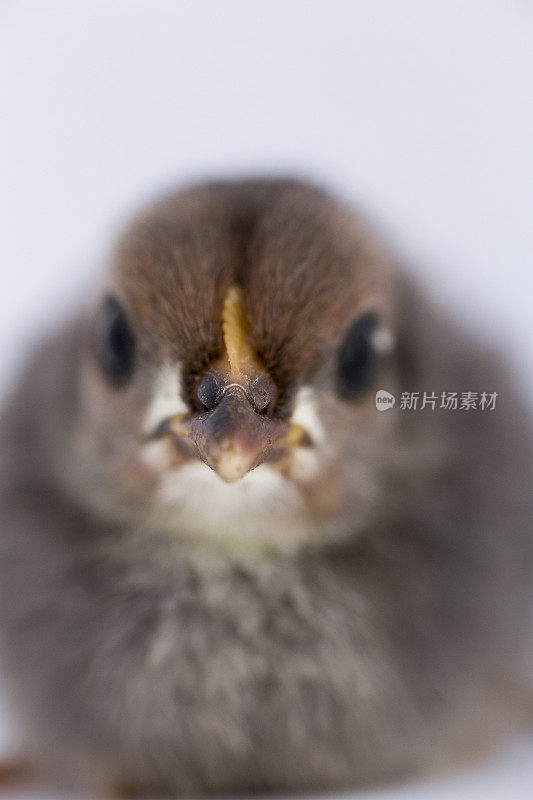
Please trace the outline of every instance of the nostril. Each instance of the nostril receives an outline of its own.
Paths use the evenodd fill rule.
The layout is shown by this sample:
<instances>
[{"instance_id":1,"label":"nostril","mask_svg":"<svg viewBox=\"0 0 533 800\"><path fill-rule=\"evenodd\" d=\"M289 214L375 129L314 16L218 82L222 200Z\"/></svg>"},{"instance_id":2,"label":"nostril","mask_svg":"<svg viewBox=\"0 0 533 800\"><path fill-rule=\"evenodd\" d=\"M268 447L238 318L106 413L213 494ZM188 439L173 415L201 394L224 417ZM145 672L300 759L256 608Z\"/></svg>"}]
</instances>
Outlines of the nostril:
<instances>
[{"instance_id":1,"label":"nostril","mask_svg":"<svg viewBox=\"0 0 533 800\"><path fill-rule=\"evenodd\" d=\"M203 406L203 410L208 411L213 409L217 404L220 398L221 388L215 376L212 372L207 372L202 377L198 383L196 389L196 394L198 399Z\"/></svg>"},{"instance_id":2,"label":"nostril","mask_svg":"<svg viewBox=\"0 0 533 800\"><path fill-rule=\"evenodd\" d=\"M272 379L267 374L263 374L257 376L253 381L250 387L249 392L253 402L254 410L260 413L265 412L271 407L276 399L276 388Z\"/></svg>"}]
</instances>

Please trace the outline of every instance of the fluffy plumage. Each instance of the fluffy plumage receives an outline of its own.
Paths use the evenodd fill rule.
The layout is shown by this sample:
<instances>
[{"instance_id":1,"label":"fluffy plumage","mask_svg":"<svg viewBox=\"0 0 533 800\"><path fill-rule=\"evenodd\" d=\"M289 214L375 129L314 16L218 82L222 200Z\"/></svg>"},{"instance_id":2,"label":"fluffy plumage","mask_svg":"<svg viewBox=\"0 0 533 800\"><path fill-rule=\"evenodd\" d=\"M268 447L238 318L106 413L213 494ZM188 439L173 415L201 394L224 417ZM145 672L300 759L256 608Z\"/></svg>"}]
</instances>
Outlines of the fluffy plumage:
<instances>
[{"instance_id":1,"label":"fluffy plumage","mask_svg":"<svg viewBox=\"0 0 533 800\"><path fill-rule=\"evenodd\" d=\"M394 267L386 250L359 217L319 190L297 181L246 181L202 185L168 197L138 216L120 239L96 296L72 323L41 344L3 414L0 564L0 631L4 666L25 744L38 760L70 780L98 789L157 795L319 789L358 786L439 767L477 751L521 716L529 689L528 653L531 630L531 442L524 413L501 361L423 298ZM297 423L308 438L286 446L270 440L258 466L233 484L221 481L192 434L219 413L223 430L239 437L235 408L249 422L283 434ZM253 384L221 389L210 407L199 403L223 377L222 309L229 289L239 285L260 375L274 398L264 411L251 410ZM94 333L104 296L112 294L124 308L136 341L134 377L121 388L107 382L95 353ZM338 353L352 324L370 310L380 324L373 342L384 345L367 386L351 399L338 388ZM379 387L392 391L498 391L495 411L376 411L373 397ZM184 419L184 434L152 435L168 419ZM205 436L223 436L213 424Z\"/></svg>"}]
</instances>

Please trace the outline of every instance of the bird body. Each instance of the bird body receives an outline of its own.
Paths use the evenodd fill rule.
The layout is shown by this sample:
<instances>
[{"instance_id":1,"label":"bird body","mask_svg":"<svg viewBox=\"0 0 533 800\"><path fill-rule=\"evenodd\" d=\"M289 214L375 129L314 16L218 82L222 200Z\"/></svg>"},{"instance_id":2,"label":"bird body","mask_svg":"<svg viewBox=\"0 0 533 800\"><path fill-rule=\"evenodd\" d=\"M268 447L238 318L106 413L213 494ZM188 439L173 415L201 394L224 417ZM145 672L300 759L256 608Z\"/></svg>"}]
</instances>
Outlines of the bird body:
<instances>
[{"instance_id":1,"label":"bird body","mask_svg":"<svg viewBox=\"0 0 533 800\"><path fill-rule=\"evenodd\" d=\"M202 185L166 198L138 217L119 241L101 287L80 315L41 345L3 411L1 434L0 640L3 663L23 739L35 758L74 783L100 790L153 795L330 789L365 785L443 767L477 752L524 715L528 693L531 620L531 443L526 415L501 360L438 310L392 266L385 249L358 216L312 186L294 181L245 181ZM499 393L495 410L376 409L375 394L379 391Z\"/></svg>"}]
</instances>

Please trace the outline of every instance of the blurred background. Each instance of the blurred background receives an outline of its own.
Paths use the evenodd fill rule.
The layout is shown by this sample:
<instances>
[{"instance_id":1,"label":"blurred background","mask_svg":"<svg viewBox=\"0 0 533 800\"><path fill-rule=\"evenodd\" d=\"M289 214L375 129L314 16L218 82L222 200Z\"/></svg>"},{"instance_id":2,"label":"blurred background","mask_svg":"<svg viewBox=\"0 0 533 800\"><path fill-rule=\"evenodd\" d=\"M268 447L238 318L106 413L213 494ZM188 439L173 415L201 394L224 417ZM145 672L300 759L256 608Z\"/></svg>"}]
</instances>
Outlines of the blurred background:
<instances>
[{"instance_id":1,"label":"blurred background","mask_svg":"<svg viewBox=\"0 0 533 800\"><path fill-rule=\"evenodd\" d=\"M533 247L533 5L527 0L314 0L285 2L125 0L23 2L0 2L0 256L3 304L0 319L0 393L5 393L30 342L83 301L95 273L101 268L115 227L143 201L172 186L197 178L252 173L295 173L316 179L366 210L381 226L398 252L443 303L453 309L486 339L501 344L515 364L527 398L533 391ZM370 794L374 799L530 798L533 784L533 741L525 735L471 771L439 782ZM9 750L9 724L0 728L2 750Z\"/></svg>"}]
</instances>

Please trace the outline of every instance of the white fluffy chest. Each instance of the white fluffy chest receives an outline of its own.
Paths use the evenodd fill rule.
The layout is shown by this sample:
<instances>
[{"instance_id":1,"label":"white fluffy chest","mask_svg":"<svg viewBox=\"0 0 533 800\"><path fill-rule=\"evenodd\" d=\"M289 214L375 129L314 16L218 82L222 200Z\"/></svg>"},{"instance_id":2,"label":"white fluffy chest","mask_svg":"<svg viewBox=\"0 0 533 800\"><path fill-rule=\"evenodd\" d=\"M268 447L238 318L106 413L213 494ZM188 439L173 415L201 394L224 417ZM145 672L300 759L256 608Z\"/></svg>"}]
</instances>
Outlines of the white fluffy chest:
<instances>
[{"instance_id":1,"label":"white fluffy chest","mask_svg":"<svg viewBox=\"0 0 533 800\"><path fill-rule=\"evenodd\" d=\"M216 541L225 547L251 548L269 546L284 550L294 549L306 535L306 527L303 520L305 509L303 500L296 486L288 481L279 473L265 465L259 467L234 484L226 484L207 466L200 462L195 462L167 472L161 476L158 492L158 500L165 513L168 523L175 525L176 530L197 540L201 538Z\"/></svg>"}]
</instances>

